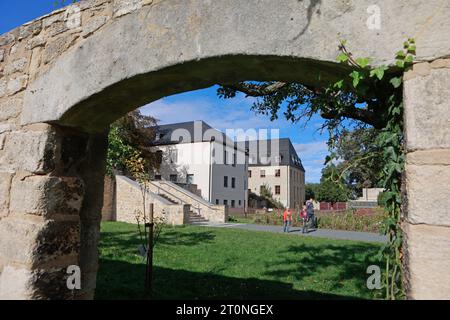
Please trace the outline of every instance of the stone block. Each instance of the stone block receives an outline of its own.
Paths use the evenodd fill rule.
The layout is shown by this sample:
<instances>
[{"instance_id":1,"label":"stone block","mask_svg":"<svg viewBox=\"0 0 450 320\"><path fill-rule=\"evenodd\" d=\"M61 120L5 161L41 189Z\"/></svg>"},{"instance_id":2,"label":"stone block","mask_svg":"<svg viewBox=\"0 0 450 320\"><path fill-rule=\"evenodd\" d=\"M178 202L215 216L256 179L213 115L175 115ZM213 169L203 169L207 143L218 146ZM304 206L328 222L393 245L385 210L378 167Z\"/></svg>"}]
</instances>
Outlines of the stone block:
<instances>
[{"instance_id":1,"label":"stone block","mask_svg":"<svg viewBox=\"0 0 450 320\"><path fill-rule=\"evenodd\" d=\"M450 166L442 165L414 165L408 164L406 167L406 183L408 203L407 207L408 209L407 218L409 222L416 224L423 223L433 225L450 226Z\"/></svg>"},{"instance_id":2,"label":"stone block","mask_svg":"<svg viewBox=\"0 0 450 320\"><path fill-rule=\"evenodd\" d=\"M142 0L129 0L119 1L115 0L114 3L114 15L115 17L119 17L130 13L142 7Z\"/></svg>"},{"instance_id":3,"label":"stone block","mask_svg":"<svg viewBox=\"0 0 450 320\"><path fill-rule=\"evenodd\" d=\"M49 218L56 214L67 215L78 215L81 209L84 192L83 182L79 178L65 177L61 178L57 177L39 176L22 177L21 175L17 175L13 180L11 188L10 203L10 211L14 213L19 213L43 216Z\"/></svg>"},{"instance_id":4,"label":"stone block","mask_svg":"<svg viewBox=\"0 0 450 320\"><path fill-rule=\"evenodd\" d=\"M0 170L7 171L27 171L40 174L51 172L55 166L55 154L56 146L55 135L49 127L47 130L29 131L14 131L7 134L6 140L4 146L4 151L0 155Z\"/></svg>"},{"instance_id":5,"label":"stone block","mask_svg":"<svg viewBox=\"0 0 450 320\"><path fill-rule=\"evenodd\" d=\"M16 218L11 215L0 220L0 256L7 261L31 266L34 262L37 245L36 241L39 233L44 227L43 223L38 221L26 220Z\"/></svg>"},{"instance_id":6,"label":"stone block","mask_svg":"<svg viewBox=\"0 0 450 320\"><path fill-rule=\"evenodd\" d=\"M38 20L30 23L21 27L19 33L19 40L21 40L30 36L38 35L41 32L42 28L42 21Z\"/></svg>"},{"instance_id":7,"label":"stone block","mask_svg":"<svg viewBox=\"0 0 450 320\"><path fill-rule=\"evenodd\" d=\"M0 36L0 46L4 46L13 43L15 41L15 37L11 32Z\"/></svg>"},{"instance_id":8,"label":"stone block","mask_svg":"<svg viewBox=\"0 0 450 320\"><path fill-rule=\"evenodd\" d=\"M405 81L404 88L406 139L407 150L433 149L450 148L450 114L449 110L450 92L450 69L431 69L423 68L419 70L425 76L419 76L411 78Z\"/></svg>"},{"instance_id":9,"label":"stone block","mask_svg":"<svg viewBox=\"0 0 450 320\"><path fill-rule=\"evenodd\" d=\"M16 72L24 72L28 64L28 59L26 58L20 58L15 60L10 63L5 67L5 71L6 75L12 74Z\"/></svg>"},{"instance_id":10,"label":"stone block","mask_svg":"<svg viewBox=\"0 0 450 320\"><path fill-rule=\"evenodd\" d=\"M422 225L416 225L406 224L404 227L405 232L406 250L407 277L408 289L408 297L412 299L450 299L450 228Z\"/></svg>"},{"instance_id":11,"label":"stone block","mask_svg":"<svg viewBox=\"0 0 450 320\"><path fill-rule=\"evenodd\" d=\"M47 41L46 40L43 36L36 36L29 40L27 44L27 49L31 50L37 47L44 47Z\"/></svg>"},{"instance_id":12,"label":"stone block","mask_svg":"<svg viewBox=\"0 0 450 320\"><path fill-rule=\"evenodd\" d=\"M82 35L83 39L88 37L105 24L109 17L105 16L97 16L99 17L95 17L88 21L86 23L83 27Z\"/></svg>"},{"instance_id":13,"label":"stone block","mask_svg":"<svg viewBox=\"0 0 450 320\"><path fill-rule=\"evenodd\" d=\"M9 95L13 95L22 90L25 89L28 83L28 76L26 75L23 75L16 77L9 80L7 84L6 93Z\"/></svg>"},{"instance_id":14,"label":"stone block","mask_svg":"<svg viewBox=\"0 0 450 320\"><path fill-rule=\"evenodd\" d=\"M6 94L6 90L7 84L5 80L0 80L0 98L4 97Z\"/></svg>"},{"instance_id":15,"label":"stone block","mask_svg":"<svg viewBox=\"0 0 450 320\"><path fill-rule=\"evenodd\" d=\"M0 300L25 300L32 299L33 294L33 290L31 286L32 282L33 275L31 270L23 266L11 265L6 265L0 275Z\"/></svg>"},{"instance_id":16,"label":"stone block","mask_svg":"<svg viewBox=\"0 0 450 320\"><path fill-rule=\"evenodd\" d=\"M42 221L42 219L31 219L28 217L22 218L17 215L11 215L0 221L0 257L10 262L18 263L32 267L41 267L45 266L50 267L65 266L72 263L78 262L78 257L80 246L80 229L78 221L63 221L57 220Z\"/></svg>"},{"instance_id":17,"label":"stone block","mask_svg":"<svg viewBox=\"0 0 450 320\"><path fill-rule=\"evenodd\" d=\"M22 107L23 99L14 97L9 99L5 101L0 102L0 121L4 121L9 120L13 118L15 118L20 114Z\"/></svg>"},{"instance_id":18,"label":"stone block","mask_svg":"<svg viewBox=\"0 0 450 320\"><path fill-rule=\"evenodd\" d=\"M421 165L450 165L450 149L435 149L433 150L420 150L413 152L408 153L406 160L408 164Z\"/></svg>"},{"instance_id":19,"label":"stone block","mask_svg":"<svg viewBox=\"0 0 450 320\"><path fill-rule=\"evenodd\" d=\"M9 197L11 182L13 174L8 172L0 172L0 219L7 216L9 212Z\"/></svg>"}]
</instances>

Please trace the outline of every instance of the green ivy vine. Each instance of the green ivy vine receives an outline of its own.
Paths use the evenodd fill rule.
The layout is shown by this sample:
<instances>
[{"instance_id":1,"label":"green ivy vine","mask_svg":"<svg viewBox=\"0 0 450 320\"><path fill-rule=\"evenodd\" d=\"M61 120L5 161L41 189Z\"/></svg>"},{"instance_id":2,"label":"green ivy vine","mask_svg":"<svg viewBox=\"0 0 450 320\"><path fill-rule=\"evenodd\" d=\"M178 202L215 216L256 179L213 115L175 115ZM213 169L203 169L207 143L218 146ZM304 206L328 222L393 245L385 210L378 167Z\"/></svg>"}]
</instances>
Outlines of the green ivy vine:
<instances>
[{"instance_id":1,"label":"green ivy vine","mask_svg":"<svg viewBox=\"0 0 450 320\"><path fill-rule=\"evenodd\" d=\"M416 52L416 47L414 39L408 39L404 44L404 48L396 53L396 67L390 68L385 65L373 67L371 58L356 58L347 50L345 41L341 42L339 54L336 61L352 67L352 71L346 78L338 80L326 89L331 93L342 90L360 97L361 101L378 100L379 104L383 106L380 111L380 117L386 118L386 125L379 133L375 143L382 152L383 166L382 176L383 186L386 191L386 218L383 222L382 229L388 240L387 244L383 246L379 254L379 259L384 264L383 282L384 299L403 299L405 295L403 284L402 251L402 243L403 239L401 227L402 217L401 212L402 198L401 189L405 158L403 124L403 74L413 63ZM335 136L331 131L329 144L331 156L327 158L327 163L336 160L336 155L332 152L337 142Z\"/></svg>"}]
</instances>

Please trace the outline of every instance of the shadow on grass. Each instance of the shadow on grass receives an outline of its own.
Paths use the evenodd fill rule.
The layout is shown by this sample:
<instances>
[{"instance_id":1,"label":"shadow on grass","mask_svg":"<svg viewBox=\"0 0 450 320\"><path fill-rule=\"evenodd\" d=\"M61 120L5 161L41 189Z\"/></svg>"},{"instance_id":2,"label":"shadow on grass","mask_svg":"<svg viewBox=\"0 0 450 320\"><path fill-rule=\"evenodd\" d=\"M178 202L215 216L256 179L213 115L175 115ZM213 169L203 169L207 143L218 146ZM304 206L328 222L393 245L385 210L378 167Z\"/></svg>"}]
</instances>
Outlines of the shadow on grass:
<instances>
[{"instance_id":1,"label":"shadow on grass","mask_svg":"<svg viewBox=\"0 0 450 320\"><path fill-rule=\"evenodd\" d=\"M270 280L233 278L209 273L200 273L157 267L154 271L154 293L153 297L144 290L144 282L145 266L140 264L131 264L126 262L101 259L100 264L100 269L97 282L96 300L133 300L154 299L159 300L182 299L192 300L203 299L314 299L359 299L354 297L341 296L310 291L294 290L291 284Z\"/></svg>"},{"instance_id":2,"label":"shadow on grass","mask_svg":"<svg viewBox=\"0 0 450 320\"><path fill-rule=\"evenodd\" d=\"M297 281L303 281L308 277L313 277L319 274L330 274L329 280L329 289L333 291L343 288L347 282L352 281L357 291L362 295L367 294L366 280L368 276L366 272L368 265L377 264L376 256L379 251L379 247L372 244L359 244L337 245L320 243L320 245L312 245L304 244L292 245L280 252L277 260L272 262L266 266L267 271L264 275L278 278L283 277L288 277ZM333 272L326 271L331 268Z\"/></svg>"},{"instance_id":3,"label":"shadow on grass","mask_svg":"<svg viewBox=\"0 0 450 320\"><path fill-rule=\"evenodd\" d=\"M171 229L171 227L165 227L157 242L158 245L175 246L194 246L200 243L211 243L215 238L215 234L210 231L191 231L184 233L182 228L175 229ZM136 251L137 246L142 244L139 233L136 226L136 231L116 231L108 232L102 231L101 238L102 243L107 243L108 247L113 247L118 249L127 251L131 250Z\"/></svg>"}]
</instances>

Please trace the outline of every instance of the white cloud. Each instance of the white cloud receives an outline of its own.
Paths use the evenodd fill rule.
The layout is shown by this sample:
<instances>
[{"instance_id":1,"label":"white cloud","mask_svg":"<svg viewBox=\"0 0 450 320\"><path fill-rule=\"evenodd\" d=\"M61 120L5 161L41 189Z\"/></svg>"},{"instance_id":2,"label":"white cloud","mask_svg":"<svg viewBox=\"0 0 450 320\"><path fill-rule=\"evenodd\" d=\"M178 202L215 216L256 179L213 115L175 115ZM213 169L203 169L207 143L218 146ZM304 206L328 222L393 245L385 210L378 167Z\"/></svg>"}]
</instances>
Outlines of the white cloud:
<instances>
[{"instance_id":1,"label":"white cloud","mask_svg":"<svg viewBox=\"0 0 450 320\"><path fill-rule=\"evenodd\" d=\"M145 114L150 115L159 120L161 124L165 124L197 120L202 120L215 128L224 132L228 129L244 129L242 130L266 128L267 129L275 129L280 128L285 124L280 121L276 121L272 122L268 117L262 115L258 115L250 111L251 101L237 98L236 100L231 100L223 105L218 106L217 103L208 102L206 99L198 100L191 100L173 102L169 102L162 99L145 106L140 110Z\"/></svg>"},{"instance_id":2,"label":"white cloud","mask_svg":"<svg viewBox=\"0 0 450 320\"><path fill-rule=\"evenodd\" d=\"M324 166L325 159L328 154L328 147L326 141L318 141L304 144L294 144L294 148L295 148L299 156L302 160L306 173L306 182L319 182L321 177L321 172Z\"/></svg>"}]
</instances>

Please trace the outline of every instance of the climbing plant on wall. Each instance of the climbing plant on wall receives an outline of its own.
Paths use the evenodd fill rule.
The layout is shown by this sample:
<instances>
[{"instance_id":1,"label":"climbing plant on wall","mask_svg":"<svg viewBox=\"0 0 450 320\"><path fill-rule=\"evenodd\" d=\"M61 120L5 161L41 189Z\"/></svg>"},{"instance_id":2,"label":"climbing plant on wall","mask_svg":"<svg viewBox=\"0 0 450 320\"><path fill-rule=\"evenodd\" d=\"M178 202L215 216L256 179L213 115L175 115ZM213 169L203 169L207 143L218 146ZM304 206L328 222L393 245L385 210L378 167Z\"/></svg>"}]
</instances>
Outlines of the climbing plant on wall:
<instances>
[{"instance_id":1,"label":"climbing plant on wall","mask_svg":"<svg viewBox=\"0 0 450 320\"><path fill-rule=\"evenodd\" d=\"M378 147L382 150L383 168L381 173L382 183L386 191L385 196L386 202L385 209L388 215L383 222L382 229L388 240L387 244L381 249L380 256L384 264L385 270L383 279L385 299L396 299L404 297L402 265L402 244L403 240L401 227L402 217L401 212L402 198L401 189L405 158L403 126L403 72L412 65L416 51L415 39L408 39L404 44L404 48L396 53L396 65L393 71L384 65L372 67L370 58L354 58L351 52L347 50L345 41L341 42L340 48L341 52L337 58L340 63L346 64L352 67L352 71L347 78L341 79L326 89L331 93L341 90L352 93L366 100L377 100L377 103L384 106L385 114L383 115L386 120L385 125L379 132L375 142ZM333 151L337 142L334 132L330 129L330 139L329 146L332 154L327 160L331 163L335 158Z\"/></svg>"}]
</instances>

